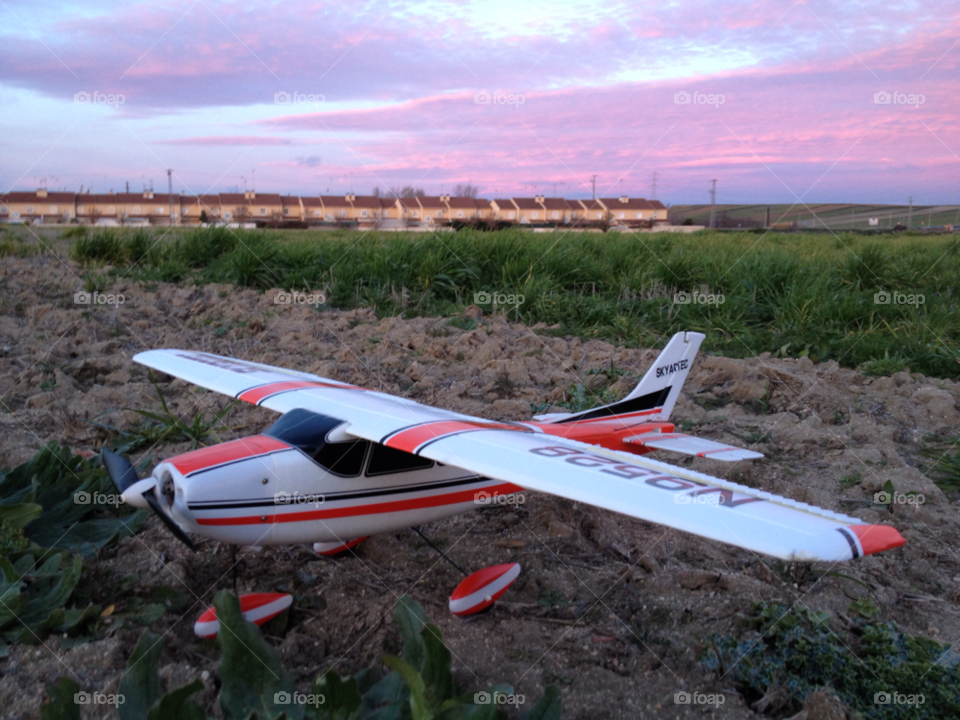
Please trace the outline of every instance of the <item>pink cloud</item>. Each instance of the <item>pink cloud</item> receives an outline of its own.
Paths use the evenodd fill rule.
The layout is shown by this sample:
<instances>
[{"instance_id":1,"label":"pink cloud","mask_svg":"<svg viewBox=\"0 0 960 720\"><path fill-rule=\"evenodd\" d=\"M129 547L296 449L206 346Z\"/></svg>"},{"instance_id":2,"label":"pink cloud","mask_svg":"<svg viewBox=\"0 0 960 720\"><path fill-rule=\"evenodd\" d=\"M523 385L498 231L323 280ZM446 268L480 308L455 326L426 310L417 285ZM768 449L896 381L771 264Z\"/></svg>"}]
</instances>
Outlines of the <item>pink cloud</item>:
<instances>
[{"instance_id":1,"label":"pink cloud","mask_svg":"<svg viewBox=\"0 0 960 720\"><path fill-rule=\"evenodd\" d=\"M291 145L296 144L293 140L286 138L254 136L205 136L153 141L155 144L174 145L228 146L236 145L267 146Z\"/></svg>"}]
</instances>

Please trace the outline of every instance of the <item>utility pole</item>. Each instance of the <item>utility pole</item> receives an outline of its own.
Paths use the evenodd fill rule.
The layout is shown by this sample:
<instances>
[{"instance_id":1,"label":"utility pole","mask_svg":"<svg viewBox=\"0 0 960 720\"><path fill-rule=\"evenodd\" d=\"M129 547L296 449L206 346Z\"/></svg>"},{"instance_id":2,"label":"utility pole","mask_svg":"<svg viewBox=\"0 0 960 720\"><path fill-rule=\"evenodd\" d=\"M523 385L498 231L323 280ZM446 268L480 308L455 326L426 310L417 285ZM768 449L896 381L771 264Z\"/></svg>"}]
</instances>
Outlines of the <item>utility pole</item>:
<instances>
[{"instance_id":1,"label":"utility pole","mask_svg":"<svg viewBox=\"0 0 960 720\"><path fill-rule=\"evenodd\" d=\"M710 222L709 227L714 230L715 226L715 201L716 185L717 179L711 179L712 186L710 191L711 199L711 207Z\"/></svg>"},{"instance_id":2,"label":"utility pole","mask_svg":"<svg viewBox=\"0 0 960 720\"><path fill-rule=\"evenodd\" d=\"M657 170L653 171L651 186L651 199L656 201L657 197Z\"/></svg>"},{"instance_id":3,"label":"utility pole","mask_svg":"<svg viewBox=\"0 0 960 720\"><path fill-rule=\"evenodd\" d=\"M126 193L129 194L129 181L126 181Z\"/></svg>"},{"instance_id":4,"label":"utility pole","mask_svg":"<svg viewBox=\"0 0 960 720\"><path fill-rule=\"evenodd\" d=\"M172 189L172 169L167 169L168 181L168 197L169 213L170 223L171 227L175 223L176 217L174 211L174 203Z\"/></svg>"},{"instance_id":5,"label":"utility pole","mask_svg":"<svg viewBox=\"0 0 960 720\"><path fill-rule=\"evenodd\" d=\"M596 201L596 187L595 182L596 178L596 174L595 174L591 176L592 178L592 199Z\"/></svg>"},{"instance_id":6,"label":"utility pole","mask_svg":"<svg viewBox=\"0 0 960 720\"><path fill-rule=\"evenodd\" d=\"M912 228L912 203L913 199L910 195L909 200L908 217L907 226L908 230Z\"/></svg>"}]
</instances>

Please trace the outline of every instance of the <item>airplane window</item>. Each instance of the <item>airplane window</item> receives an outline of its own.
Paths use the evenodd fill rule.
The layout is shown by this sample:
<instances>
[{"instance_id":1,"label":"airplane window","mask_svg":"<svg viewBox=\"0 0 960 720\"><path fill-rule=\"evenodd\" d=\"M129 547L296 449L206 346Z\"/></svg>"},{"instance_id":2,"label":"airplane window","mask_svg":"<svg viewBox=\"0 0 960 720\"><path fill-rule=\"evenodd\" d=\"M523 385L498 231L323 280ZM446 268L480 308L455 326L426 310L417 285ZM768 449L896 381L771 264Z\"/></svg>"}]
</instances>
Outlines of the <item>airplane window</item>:
<instances>
[{"instance_id":1,"label":"airplane window","mask_svg":"<svg viewBox=\"0 0 960 720\"><path fill-rule=\"evenodd\" d=\"M367 476L427 469L433 466L433 461L422 457L380 444L374 444L370 460L366 472Z\"/></svg>"},{"instance_id":2,"label":"airplane window","mask_svg":"<svg viewBox=\"0 0 960 720\"><path fill-rule=\"evenodd\" d=\"M332 443L326 443L312 455L313 459L324 468L337 475L348 477L352 477L360 475L369 442L365 441L353 441L355 442Z\"/></svg>"}]
</instances>

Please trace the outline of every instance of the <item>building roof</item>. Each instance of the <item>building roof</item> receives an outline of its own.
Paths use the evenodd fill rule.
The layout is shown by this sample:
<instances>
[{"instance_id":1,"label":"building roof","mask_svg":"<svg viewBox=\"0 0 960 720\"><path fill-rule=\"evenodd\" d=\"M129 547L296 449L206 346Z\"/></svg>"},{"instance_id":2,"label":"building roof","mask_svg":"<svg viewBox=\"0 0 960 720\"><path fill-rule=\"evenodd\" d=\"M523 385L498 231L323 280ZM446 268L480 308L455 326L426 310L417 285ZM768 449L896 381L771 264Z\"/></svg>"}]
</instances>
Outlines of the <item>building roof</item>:
<instances>
[{"instance_id":1,"label":"building roof","mask_svg":"<svg viewBox=\"0 0 960 720\"><path fill-rule=\"evenodd\" d=\"M379 197L371 196L356 196L352 202L353 207L358 208L367 208L380 209L381 207Z\"/></svg>"},{"instance_id":2,"label":"building roof","mask_svg":"<svg viewBox=\"0 0 960 720\"><path fill-rule=\"evenodd\" d=\"M491 203L489 200L477 198L478 199L474 199L475 204L478 209L484 210L488 209L492 209Z\"/></svg>"},{"instance_id":3,"label":"building roof","mask_svg":"<svg viewBox=\"0 0 960 720\"><path fill-rule=\"evenodd\" d=\"M206 207L219 207L222 201L221 199L221 195L217 194L202 194L197 197L197 201L202 205Z\"/></svg>"},{"instance_id":4,"label":"building roof","mask_svg":"<svg viewBox=\"0 0 960 720\"><path fill-rule=\"evenodd\" d=\"M439 196L422 196L418 198L423 208L431 208L446 209L446 203L442 201Z\"/></svg>"},{"instance_id":5,"label":"building roof","mask_svg":"<svg viewBox=\"0 0 960 720\"><path fill-rule=\"evenodd\" d=\"M539 210L543 207L533 198L511 198L519 210Z\"/></svg>"},{"instance_id":6,"label":"building roof","mask_svg":"<svg viewBox=\"0 0 960 720\"><path fill-rule=\"evenodd\" d=\"M83 195L78 195L76 200L77 204L86 203L112 204L117 202L117 198L116 194L106 193L108 194L101 194L88 193Z\"/></svg>"},{"instance_id":7,"label":"building roof","mask_svg":"<svg viewBox=\"0 0 960 720\"><path fill-rule=\"evenodd\" d=\"M321 207L322 203L319 197L304 196L299 199L304 207Z\"/></svg>"},{"instance_id":8,"label":"building roof","mask_svg":"<svg viewBox=\"0 0 960 720\"><path fill-rule=\"evenodd\" d=\"M382 209L396 208L396 198L389 198L381 197L379 200Z\"/></svg>"},{"instance_id":9,"label":"building roof","mask_svg":"<svg viewBox=\"0 0 960 720\"><path fill-rule=\"evenodd\" d=\"M325 207L350 207L350 204L346 200L344 196L320 196L319 199Z\"/></svg>"},{"instance_id":10,"label":"building roof","mask_svg":"<svg viewBox=\"0 0 960 720\"><path fill-rule=\"evenodd\" d=\"M457 209L468 209L473 210L477 209L476 201L470 197L450 197L448 203L450 208Z\"/></svg>"},{"instance_id":11,"label":"building roof","mask_svg":"<svg viewBox=\"0 0 960 720\"><path fill-rule=\"evenodd\" d=\"M419 197L406 197L404 198L399 198L401 205L408 208L420 210Z\"/></svg>"},{"instance_id":12,"label":"building roof","mask_svg":"<svg viewBox=\"0 0 960 720\"><path fill-rule=\"evenodd\" d=\"M549 210L566 210L570 207L567 201L561 198L544 198L543 203L544 207Z\"/></svg>"},{"instance_id":13,"label":"building roof","mask_svg":"<svg viewBox=\"0 0 960 720\"><path fill-rule=\"evenodd\" d=\"M605 210L605 206L601 204L599 200L579 200L579 201L587 211L598 210Z\"/></svg>"},{"instance_id":14,"label":"building roof","mask_svg":"<svg viewBox=\"0 0 960 720\"><path fill-rule=\"evenodd\" d=\"M250 201L251 204L270 205L281 205L281 196L276 193L256 193Z\"/></svg>"},{"instance_id":15,"label":"building roof","mask_svg":"<svg viewBox=\"0 0 960 720\"><path fill-rule=\"evenodd\" d=\"M511 199L495 199L491 201L494 203L501 209L506 209L515 210L516 208Z\"/></svg>"},{"instance_id":16,"label":"building roof","mask_svg":"<svg viewBox=\"0 0 960 720\"><path fill-rule=\"evenodd\" d=\"M621 198L601 198L600 201L605 206L612 211L617 210L651 210L655 208L650 202L642 198L625 198L626 202L623 202Z\"/></svg>"},{"instance_id":17,"label":"building roof","mask_svg":"<svg viewBox=\"0 0 960 720\"><path fill-rule=\"evenodd\" d=\"M281 204L284 206L295 206L299 207L300 203L300 199L299 196L291 196L280 196Z\"/></svg>"},{"instance_id":18,"label":"building roof","mask_svg":"<svg viewBox=\"0 0 960 720\"><path fill-rule=\"evenodd\" d=\"M224 205L230 205L239 206L248 204L249 202L243 193L219 193L219 202Z\"/></svg>"},{"instance_id":19,"label":"building roof","mask_svg":"<svg viewBox=\"0 0 960 720\"><path fill-rule=\"evenodd\" d=\"M38 196L37 191L15 191L5 194L0 194L0 201L7 202L68 203L72 205L76 196L75 193L61 192L48 192L46 197L42 197Z\"/></svg>"}]
</instances>

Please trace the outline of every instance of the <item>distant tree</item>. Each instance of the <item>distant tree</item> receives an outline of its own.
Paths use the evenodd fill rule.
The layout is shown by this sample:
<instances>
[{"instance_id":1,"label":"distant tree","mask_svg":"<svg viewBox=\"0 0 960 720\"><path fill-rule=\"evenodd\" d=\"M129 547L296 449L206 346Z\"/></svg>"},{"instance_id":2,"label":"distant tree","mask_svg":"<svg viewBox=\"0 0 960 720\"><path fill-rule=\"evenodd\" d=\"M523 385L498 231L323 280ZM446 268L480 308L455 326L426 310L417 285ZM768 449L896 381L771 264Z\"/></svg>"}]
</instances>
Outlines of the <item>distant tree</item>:
<instances>
[{"instance_id":1,"label":"distant tree","mask_svg":"<svg viewBox=\"0 0 960 720\"><path fill-rule=\"evenodd\" d=\"M457 184L454 189L453 195L457 197L477 198L479 194L479 188L469 183L463 184Z\"/></svg>"},{"instance_id":2,"label":"distant tree","mask_svg":"<svg viewBox=\"0 0 960 720\"><path fill-rule=\"evenodd\" d=\"M128 216L126 212L121 212L117 215L119 223L121 226L125 225L126 219L127 221Z\"/></svg>"},{"instance_id":3,"label":"distant tree","mask_svg":"<svg viewBox=\"0 0 960 720\"><path fill-rule=\"evenodd\" d=\"M371 192L372 196L377 198L381 197L381 191L379 187L380 186L375 186L372 190Z\"/></svg>"},{"instance_id":4,"label":"distant tree","mask_svg":"<svg viewBox=\"0 0 960 720\"><path fill-rule=\"evenodd\" d=\"M425 197L425 191L421 188L415 188L411 186L405 186L401 187L393 187L389 189L389 197L400 198Z\"/></svg>"},{"instance_id":5,"label":"distant tree","mask_svg":"<svg viewBox=\"0 0 960 720\"><path fill-rule=\"evenodd\" d=\"M245 205L235 207L234 218L236 222L240 223L244 223L250 214L249 208Z\"/></svg>"},{"instance_id":6,"label":"distant tree","mask_svg":"<svg viewBox=\"0 0 960 720\"><path fill-rule=\"evenodd\" d=\"M90 209L88 214L92 225L95 225L102 215L102 212L95 206Z\"/></svg>"},{"instance_id":7,"label":"distant tree","mask_svg":"<svg viewBox=\"0 0 960 720\"><path fill-rule=\"evenodd\" d=\"M200 222L205 224L209 222L206 210L201 210L200 217Z\"/></svg>"}]
</instances>

